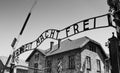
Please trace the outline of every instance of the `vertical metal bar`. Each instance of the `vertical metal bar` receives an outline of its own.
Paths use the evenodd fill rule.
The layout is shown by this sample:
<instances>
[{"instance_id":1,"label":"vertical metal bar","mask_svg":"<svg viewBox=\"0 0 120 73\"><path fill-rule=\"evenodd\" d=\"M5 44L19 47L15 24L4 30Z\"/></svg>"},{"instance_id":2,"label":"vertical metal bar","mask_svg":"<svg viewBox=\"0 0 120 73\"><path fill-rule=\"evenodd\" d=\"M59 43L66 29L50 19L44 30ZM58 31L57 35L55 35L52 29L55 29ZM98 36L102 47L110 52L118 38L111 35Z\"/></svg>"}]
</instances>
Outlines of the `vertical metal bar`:
<instances>
[{"instance_id":1,"label":"vertical metal bar","mask_svg":"<svg viewBox=\"0 0 120 73\"><path fill-rule=\"evenodd\" d=\"M108 22L109 26L113 26L112 23L111 15L109 14L107 15L108 19Z\"/></svg>"}]
</instances>

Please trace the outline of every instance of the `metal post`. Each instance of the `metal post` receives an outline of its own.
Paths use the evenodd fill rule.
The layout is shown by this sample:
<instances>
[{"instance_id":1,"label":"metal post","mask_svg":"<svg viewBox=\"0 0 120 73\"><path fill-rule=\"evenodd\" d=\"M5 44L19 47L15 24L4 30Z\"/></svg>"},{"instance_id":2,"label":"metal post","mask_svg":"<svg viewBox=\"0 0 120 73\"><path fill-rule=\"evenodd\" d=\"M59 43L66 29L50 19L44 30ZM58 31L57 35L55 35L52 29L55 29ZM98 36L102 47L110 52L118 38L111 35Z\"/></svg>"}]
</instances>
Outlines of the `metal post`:
<instances>
[{"instance_id":1,"label":"metal post","mask_svg":"<svg viewBox=\"0 0 120 73\"><path fill-rule=\"evenodd\" d=\"M110 63L112 67L111 72L112 73L120 73L119 68L119 54L118 56L119 52L118 50L119 48L119 43L117 42L119 42L118 38L115 37L113 33L112 39L111 37L109 40L109 45L110 59Z\"/></svg>"},{"instance_id":2,"label":"metal post","mask_svg":"<svg viewBox=\"0 0 120 73\"><path fill-rule=\"evenodd\" d=\"M14 73L14 69L15 63L14 58L15 60L14 55L14 51L13 49L12 60L12 61L10 65L10 73Z\"/></svg>"},{"instance_id":3,"label":"metal post","mask_svg":"<svg viewBox=\"0 0 120 73\"><path fill-rule=\"evenodd\" d=\"M16 65L11 63L10 69L10 73L14 73L14 66Z\"/></svg>"},{"instance_id":4,"label":"metal post","mask_svg":"<svg viewBox=\"0 0 120 73\"><path fill-rule=\"evenodd\" d=\"M120 50L120 0L107 0L107 2L110 8L109 11L111 14L112 16L113 14L113 21L115 22L116 28L117 37L114 37L114 34L113 37L108 40L110 41L109 45L110 59L112 68L111 73L120 73L120 62L119 64L120 60L120 53L119 55L120 51L119 48Z\"/></svg>"}]
</instances>

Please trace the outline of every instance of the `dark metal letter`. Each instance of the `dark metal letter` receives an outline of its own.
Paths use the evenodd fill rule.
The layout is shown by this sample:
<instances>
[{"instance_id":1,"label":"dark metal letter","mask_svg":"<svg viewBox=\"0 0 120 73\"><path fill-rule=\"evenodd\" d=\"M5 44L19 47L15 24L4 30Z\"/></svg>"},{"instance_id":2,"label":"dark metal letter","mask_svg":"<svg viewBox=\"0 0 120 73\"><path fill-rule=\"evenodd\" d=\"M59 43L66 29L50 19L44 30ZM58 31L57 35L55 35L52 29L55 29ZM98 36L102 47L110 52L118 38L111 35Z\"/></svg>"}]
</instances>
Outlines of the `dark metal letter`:
<instances>
[{"instance_id":1,"label":"dark metal letter","mask_svg":"<svg viewBox=\"0 0 120 73\"><path fill-rule=\"evenodd\" d=\"M80 27L76 24L73 25L74 33L74 34L79 33L78 27Z\"/></svg>"},{"instance_id":2,"label":"dark metal letter","mask_svg":"<svg viewBox=\"0 0 120 73\"><path fill-rule=\"evenodd\" d=\"M90 29L85 27L85 26L89 24L88 21L90 20L84 20L83 24L84 30L85 31Z\"/></svg>"},{"instance_id":3,"label":"dark metal letter","mask_svg":"<svg viewBox=\"0 0 120 73\"><path fill-rule=\"evenodd\" d=\"M70 27L70 26L66 28L66 35L68 38L68 33L70 30L69 31Z\"/></svg>"}]
</instances>

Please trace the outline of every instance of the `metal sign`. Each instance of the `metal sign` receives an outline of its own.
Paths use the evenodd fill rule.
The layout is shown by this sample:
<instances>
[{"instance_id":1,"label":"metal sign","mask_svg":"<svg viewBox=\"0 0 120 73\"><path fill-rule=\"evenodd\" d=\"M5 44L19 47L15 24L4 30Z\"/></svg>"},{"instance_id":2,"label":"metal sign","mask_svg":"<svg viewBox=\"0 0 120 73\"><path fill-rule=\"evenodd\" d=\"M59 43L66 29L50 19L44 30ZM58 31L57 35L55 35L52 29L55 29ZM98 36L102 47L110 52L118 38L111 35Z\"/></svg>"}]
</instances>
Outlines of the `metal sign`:
<instances>
[{"instance_id":1,"label":"metal sign","mask_svg":"<svg viewBox=\"0 0 120 73\"><path fill-rule=\"evenodd\" d=\"M15 57L16 57L23 53L27 51L32 50L38 47L45 39L49 38L57 40L60 39L64 39L74 35L85 31L94 29L103 28L111 26L115 27L112 25L112 23L111 19L110 14L106 14L104 15L103 15L95 17L80 21L65 28L61 30L53 29L49 29L45 31L34 41L21 46L21 47L14 51L15 53ZM106 25L102 25L98 23L101 23L97 21L105 22L103 21L105 21L104 18L108 19L107 20L107 21Z\"/></svg>"}]
</instances>

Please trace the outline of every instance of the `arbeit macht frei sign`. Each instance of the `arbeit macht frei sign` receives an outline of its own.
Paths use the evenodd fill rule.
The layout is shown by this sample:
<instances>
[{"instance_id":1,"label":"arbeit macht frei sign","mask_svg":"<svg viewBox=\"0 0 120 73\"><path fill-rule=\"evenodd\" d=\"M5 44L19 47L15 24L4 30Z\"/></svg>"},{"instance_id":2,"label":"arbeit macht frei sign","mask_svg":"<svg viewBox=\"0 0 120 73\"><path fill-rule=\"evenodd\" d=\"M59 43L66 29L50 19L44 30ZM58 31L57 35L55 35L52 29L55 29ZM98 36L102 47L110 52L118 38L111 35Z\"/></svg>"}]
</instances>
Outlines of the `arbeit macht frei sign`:
<instances>
[{"instance_id":1,"label":"arbeit macht frei sign","mask_svg":"<svg viewBox=\"0 0 120 73\"><path fill-rule=\"evenodd\" d=\"M49 38L57 40L60 39L64 39L79 33L90 30L95 29L108 27L113 26L114 27L112 24L112 23L111 19L110 14L106 14L104 15L103 15L87 19L80 21L65 28L61 30L53 29L49 29L45 31L34 41L21 46L21 47L17 49L14 51L15 57L16 57L23 53L27 51L32 50L38 47L45 39ZM105 22L102 20L106 19L107 21L108 22L104 25L97 24L99 23L101 23L97 21L101 21Z\"/></svg>"}]
</instances>

